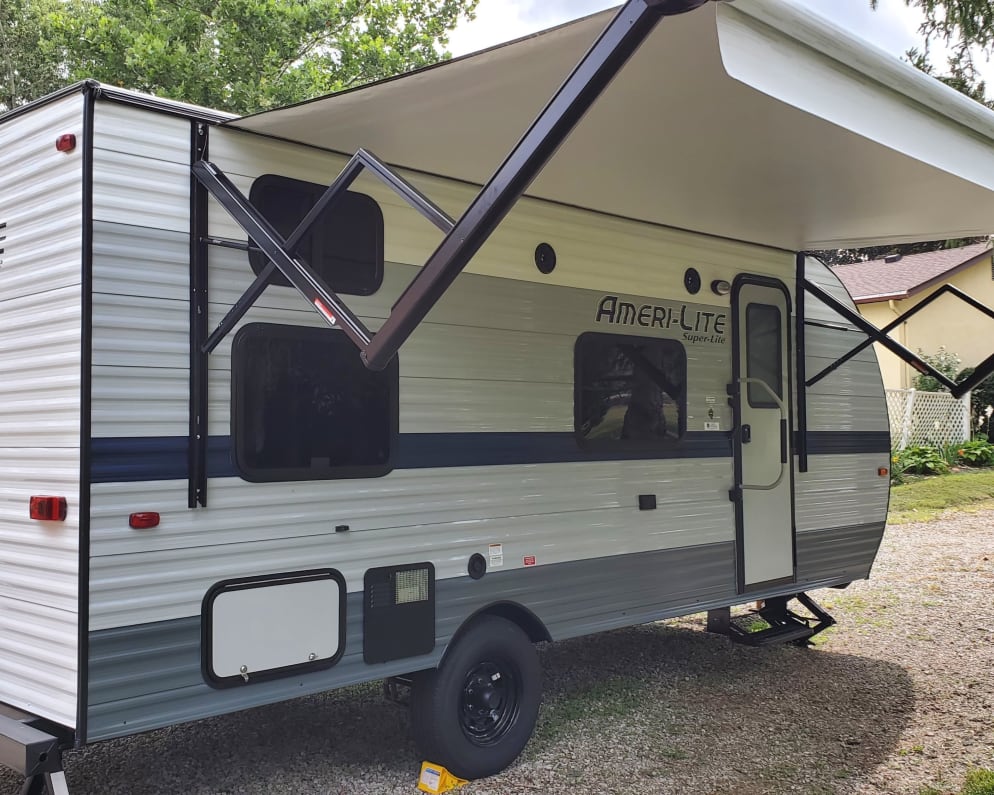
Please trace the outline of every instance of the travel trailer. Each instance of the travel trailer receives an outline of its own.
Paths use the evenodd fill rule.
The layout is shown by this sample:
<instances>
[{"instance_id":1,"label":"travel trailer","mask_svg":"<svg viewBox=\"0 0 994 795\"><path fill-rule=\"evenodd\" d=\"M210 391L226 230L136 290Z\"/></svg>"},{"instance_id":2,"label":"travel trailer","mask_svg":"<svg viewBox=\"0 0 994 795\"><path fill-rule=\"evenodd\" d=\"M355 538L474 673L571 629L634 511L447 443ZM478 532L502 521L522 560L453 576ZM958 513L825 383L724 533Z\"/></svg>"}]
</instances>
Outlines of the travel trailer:
<instances>
[{"instance_id":1,"label":"travel trailer","mask_svg":"<svg viewBox=\"0 0 994 795\"><path fill-rule=\"evenodd\" d=\"M888 417L872 340L915 358L861 320L840 283L808 250L987 233L994 210L994 113L783 0L701 5L703 0L632 0L627 5L494 49L311 102L240 118L86 81L0 117L0 701L0 761L23 772L26 792L68 793L61 750L374 679L408 701L424 757L472 779L508 766L530 738L542 686L533 644L701 611L728 627L727 608L761 599L771 628L754 641L802 642L832 621L806 593L868 577L883 532L889 489Z\"/></svg>"}]
</instances>

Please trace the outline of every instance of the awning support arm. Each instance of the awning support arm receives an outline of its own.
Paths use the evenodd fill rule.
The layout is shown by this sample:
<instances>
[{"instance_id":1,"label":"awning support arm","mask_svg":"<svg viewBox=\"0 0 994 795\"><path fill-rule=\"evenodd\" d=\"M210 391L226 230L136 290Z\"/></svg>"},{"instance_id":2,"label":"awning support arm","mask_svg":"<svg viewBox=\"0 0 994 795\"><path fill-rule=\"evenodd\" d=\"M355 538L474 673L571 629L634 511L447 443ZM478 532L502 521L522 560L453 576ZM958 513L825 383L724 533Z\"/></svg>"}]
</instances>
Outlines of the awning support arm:
<instances>
[{"instance_id":1,"label":"awning support arm","mask_svg":"<svg viewBox=\"0 0 994 795\"><path fill-rule=\"evenodd\" d=\"M370 333L314 271L295 255L301 241L321 216L352 184L365 168L392 188L421 214L443 232L449 232L455 223L445 212L370 152L360 149L284 242L276 232L246 198L217 167L205 160L194 164L193 173L199 181L244 229L255 246L217 238L205 238L204 242L214 245L262 251L270 260L200 348L203 353L211 353L264 292L277 268L311 304L321 310L316 301L320 300L331 313L321 312L330 323L340 325L360 348L368 343Z\"/></svg>"},{"instance_id":2,"label":"awning support arm","mask_svg":"<svg viewBox=\"0 0 994 795\"><path fill-rule=\"evenodd\" d=\"M969 377L958 383L950 379L922 358L888 336L890 332L943 295L951 294L994 320L994 311L952 285L945 284L915 306L879 330L857 313L815 284L805 279L803 283L804 289L842 316L867 335L866 339L806 381L805 386L810 387L841 366L860 352L874 343L879 343L921 373L929 375L949 390L954 397L959 398L971 390L994 372L994 353L983 361Z\"/></svg>"},{"instance_id":3,"label":"awning support arm","mask_svg":"<svg viewBox=\"0 0 994 795\"><path fill-rule=\"evenodd\" d=\"M362 349L362 358L371 370L383 369L489 237L555 153L581 119L663 17L677 15L701 6L709 0L629 0L620 10L457 222L395 304L390 315L370 343Z\"/></svg>"},{"instance_id":4,"label":"awning support arm","mask_svg":"<svg viewBox=\"0 0 994 795\"><path fill-rule=\"evenodd\" d=\"M201 347L202 353L210 353L233 328L263 292L271 276L277 269L331 325L341 327L358 349L367 368L382 370L501 222L593 104L661 19L695 9L710 0L628 0L457 222L453 220L415 188L368 152L360 149L285 241L214 163L202 159L191 166L195 178L222 205L270 261ZM447 235L402 294L375 337L311 268L295 254L298 244L314 223L355 180L364 169L369 169ZM205 236L203 243L214 242Z\"/></svg>"}]
</instances>

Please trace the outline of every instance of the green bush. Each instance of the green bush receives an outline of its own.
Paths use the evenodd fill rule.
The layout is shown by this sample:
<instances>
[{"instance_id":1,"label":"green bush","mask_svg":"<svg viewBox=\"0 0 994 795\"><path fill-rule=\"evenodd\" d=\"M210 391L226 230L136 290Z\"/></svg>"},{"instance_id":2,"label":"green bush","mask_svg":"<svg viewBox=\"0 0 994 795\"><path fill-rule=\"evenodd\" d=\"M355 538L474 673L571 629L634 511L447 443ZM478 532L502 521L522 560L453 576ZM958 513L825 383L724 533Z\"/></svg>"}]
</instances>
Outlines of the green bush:
<instances>
[{"instance_id":1,"label":"green bush","mask_svg":"<svg viewBox=\"0 0 994 795\"><path fill-rule=\"evenodd\" d=\"M968 772L965 779L962 791L962 795L994 795L994 770L982 768L973 770Z\"/></svg>"},{"instance_id":2,"label":"green bush","mask_svg":"<svg viewBox=\"0 0 994 795\"><path fill-rule=\"evenodd\" d=\"M950 380L957 380L955 375L959 369L961 362L960 357L954 353L947 351L944 346L940 346L934 355L929 355L918 349L917 354L921 359ZM937 392L949 391L939 381L929 374L918 374L914 380L913 387L918 391Z\"/></svg>"},{"instance_id":3,"label":"green bush","mask_svg":"<svg viewBox=\"0 0 994 795\"><path fill-rule=\"evenodd\" d=\"M994 466L994 445L988 441L983 439L976 439L960 444L958 451L958 460L963 463L975 467L983 467Z\"/></svg>"},{"instance_id":4,"label":"green bush","mask_svg":"<svg viewBox=\"0 0 994 795\"><path fill-rule=\"evenodd\" d=\"M910 446L892 455L892 470L896 478L905 473L924 475L932 475L945 474L949 472L949 466L940 451L934 447L924 446Z\"/></svg>"},{"instance_id":5,"label":"green bush","mask_svg":"<svg viewBox=\"0 0 994 795\"><path fill-rule=\"evenodd\" d=\"M994 376L990 376L974 388L971 392L971 404L972 426L974 433L985 438L994 438L992 433L991 420L987 413L987 408L994 405ZM975 368L969 367L964 369L956 376L956 380L960 381L973 374Z\"/></svg>"}]
</instances>

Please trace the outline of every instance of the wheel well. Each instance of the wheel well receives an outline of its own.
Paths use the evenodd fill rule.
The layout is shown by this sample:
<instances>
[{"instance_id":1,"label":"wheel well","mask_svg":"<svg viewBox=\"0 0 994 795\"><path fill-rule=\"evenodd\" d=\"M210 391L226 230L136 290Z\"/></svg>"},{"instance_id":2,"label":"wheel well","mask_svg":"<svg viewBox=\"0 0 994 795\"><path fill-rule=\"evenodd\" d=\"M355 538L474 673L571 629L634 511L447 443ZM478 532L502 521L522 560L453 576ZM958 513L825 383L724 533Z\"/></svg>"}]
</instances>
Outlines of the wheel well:
<instances>
[{"instance_id":1,"label":"wheel well","mask_svg":"<svg viewBox=\"0 0 994 795\"><path fill-rule=\"evenodd\" d=\"M533 643L551 641L551 636L542 621L532 612L519 604L511 602L500 602L489 605L478 611L468 618L453 637L452 641L456 640L459 634L477 618L484 615L492 615L503 618L515 624L524 631Z\"/></svg>"}]
</instances>

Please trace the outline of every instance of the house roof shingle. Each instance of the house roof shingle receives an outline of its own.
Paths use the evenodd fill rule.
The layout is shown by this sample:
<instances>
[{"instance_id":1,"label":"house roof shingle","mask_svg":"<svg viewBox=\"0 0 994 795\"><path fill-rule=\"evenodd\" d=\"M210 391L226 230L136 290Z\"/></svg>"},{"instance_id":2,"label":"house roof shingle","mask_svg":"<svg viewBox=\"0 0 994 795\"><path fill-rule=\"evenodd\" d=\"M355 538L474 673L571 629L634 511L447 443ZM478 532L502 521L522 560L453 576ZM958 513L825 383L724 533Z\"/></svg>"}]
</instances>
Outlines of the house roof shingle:
<instances>
[{"instance_id":1,"label":"house roof shingle","mask_svg":"<svg viewBox=\"0 0 994 795\"><path fill-rule=\"evenodd\" d=\"M950 276L955 271L973 264L992 252L992 244L985 242L957 248L904 256L893 262L881 259L836 266L832 269L843 283L856 303L869 303L888 300L901 300L924 289L937 280Z\"/></svg>"}]
</instances>

